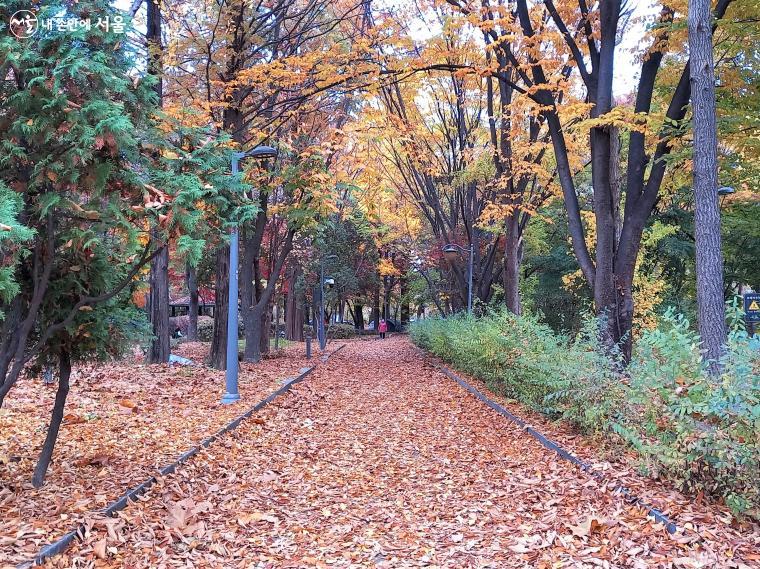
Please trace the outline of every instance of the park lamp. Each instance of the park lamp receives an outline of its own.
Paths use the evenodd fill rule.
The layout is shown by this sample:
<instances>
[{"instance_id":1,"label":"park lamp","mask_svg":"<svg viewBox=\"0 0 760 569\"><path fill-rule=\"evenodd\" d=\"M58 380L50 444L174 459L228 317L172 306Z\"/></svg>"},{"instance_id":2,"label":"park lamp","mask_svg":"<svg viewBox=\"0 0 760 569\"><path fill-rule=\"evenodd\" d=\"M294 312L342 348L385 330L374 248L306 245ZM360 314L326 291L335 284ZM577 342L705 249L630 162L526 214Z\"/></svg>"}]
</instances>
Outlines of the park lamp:
<instances>
[{"instance_id":1,"label":"park lamp","mask_svg":"<svg viewBox=\"0 0 760 569\"><path fill-rule=\"evenodd\" d=\"M222 404L232 404L240 399L239 391L238 338L238 274L239 240L237 222L230 227L229 268L229 286L227 332L226 361L225 386L226 390L222 398ZM246 151L233 153L231 159L231 173L236 179L239 174L239 162L245 158L252 158L262 161L272 158L277 158L278 150L270 146L260 145Z\"/></svg>"},{"instance_id":2,"label":"park lamp","mask_svg":"<svg viewBox=\"0 0 760 569\"><path fill-rule=\"evenodd\" d=\"M443 246L442 248L442 252L447 261L452 264L456 262L457 260L465 250L460 246L456 244L451 243Z\"/></svg>"},{"instance_id":3,"label":"park lamp","mask_svg":"<svg viewBox=\"0 0 760 569\"><path fill-rule=\"evenodd\" d=\"M256 147L241 154L245 157L250 157L255 158L260 160L264 160L277 157L278 153L277 149L270 146L261 145Z\"/></svg>"},{"instance_id":4,"label":"park lamp","mask_svg":"<svg viewBox=\"0 0 760 569\"><path fill-rule=\"evenodd\" d=\"M735 193L735 188L728 186L722 186L717 189L717 194L720 199L720 206L722 209L723 200L724 202L725 197L734 193Z\"/></svg>"},{"instance_id":5,"label":"park lamp","mask_svg":"<svg viewBox=\"0 0 760 569\"><path fill-rule=\"evenodd\" d=\"M324 323L325 308L324 304L325 286L330 287L334 286L335 282L334 278L329 277L325 279L325 271L324 269L325 261L339 258L334 254L324 257L320 260L320 316L317 330L320 349L324 351L327 343L326 334Z\"/></svg>"}]
</instances>

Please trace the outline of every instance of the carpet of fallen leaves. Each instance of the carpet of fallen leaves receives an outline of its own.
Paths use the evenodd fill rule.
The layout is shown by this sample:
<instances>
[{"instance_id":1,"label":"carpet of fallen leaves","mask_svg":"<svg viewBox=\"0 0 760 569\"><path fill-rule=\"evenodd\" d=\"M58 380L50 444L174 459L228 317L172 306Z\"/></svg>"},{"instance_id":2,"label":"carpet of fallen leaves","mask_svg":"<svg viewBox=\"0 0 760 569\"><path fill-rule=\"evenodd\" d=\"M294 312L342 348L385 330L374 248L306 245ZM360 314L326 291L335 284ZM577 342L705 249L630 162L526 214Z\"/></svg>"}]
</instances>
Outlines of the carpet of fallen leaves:
<instances>
[{"instance_id":1,"label":"carpet of fallen leaves","mask_svg":"<svg viewBox=\"0 0 760 569\"><path fill-rule=\"evenodd\" d=\"M48 563L48 567L210 567L285 568L316 567L759 567L760 533L756 527L735 527L725 509L703 504L695 505L662 484L638 477L617 464L598 463L613 479L617 468L625 469L626 482L675 517L681 529L672 536L608 488L562 460L436 370L433 363L401 336L384 341L355 341L317 369L312 376L166 478L114 519L89 518L86 539ZM587 443L538 418L532 424L591 460L593 454Z\"/></svg>"},{"instance_id":2,"label":"carpet of fallen leaves","mask_svg":"<svg viewBox=\"0 0 760 569\"><path fill-rule=\"evenodd\" d=\"M311 365L302 356L303 346L293 345L277 358L269 359L257 365L241 363L240 382L241 404L226 407L219 403L224 390L224 373L202 366L147 366L132 362L77 367L73 370L65 417L45 485L37 491L30 485L31 474L45 435L56 386L43 384L42 379L22 379L9 395L0 411L0 567L11 566L34 555L44 545L58 538L156 472L280 386L280 380L298 375L299 369ZM209 344L187 343L179 346L175 353L201 363L208 353Z\"/></svg>"}]
</instances>

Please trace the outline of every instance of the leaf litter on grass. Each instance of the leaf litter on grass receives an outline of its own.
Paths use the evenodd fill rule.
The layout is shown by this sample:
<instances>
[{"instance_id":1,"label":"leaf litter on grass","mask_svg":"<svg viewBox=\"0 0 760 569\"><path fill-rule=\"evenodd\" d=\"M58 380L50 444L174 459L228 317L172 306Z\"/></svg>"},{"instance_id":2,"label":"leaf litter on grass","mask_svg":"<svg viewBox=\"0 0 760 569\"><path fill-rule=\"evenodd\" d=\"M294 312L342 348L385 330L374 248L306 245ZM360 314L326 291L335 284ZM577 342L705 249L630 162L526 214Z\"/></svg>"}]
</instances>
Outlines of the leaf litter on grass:
<instances>
[{"instance_id":1,"label":"leaf litter on grass","mask_svg":"<svg viewBox=\"0 0 760 569\"><path fill-rule=\"evenodd\" d=\"M30 485L31 475L44 437L55 392L55 385L48 386L38 379L22 379L10 393L0 414L0 567L12 566L35 555L42 546L57 539L121 496L129 489L143 482L177 457L279 387L281 378L294 376L310 363L302 356L303 347L296 344L285 349L284 357L266 360L258 364L241 363L240 386L242 401L239 405L224 406L219 403L224 390L224 373L201 365L189 367L139 364L133 361L75 367L65 416L45 485L37 490ZM180 344L178 353L199 363L208 352L209 345L202 343ZM116 541L110 537L109 548Z\"/></svg>"}]
</instances>

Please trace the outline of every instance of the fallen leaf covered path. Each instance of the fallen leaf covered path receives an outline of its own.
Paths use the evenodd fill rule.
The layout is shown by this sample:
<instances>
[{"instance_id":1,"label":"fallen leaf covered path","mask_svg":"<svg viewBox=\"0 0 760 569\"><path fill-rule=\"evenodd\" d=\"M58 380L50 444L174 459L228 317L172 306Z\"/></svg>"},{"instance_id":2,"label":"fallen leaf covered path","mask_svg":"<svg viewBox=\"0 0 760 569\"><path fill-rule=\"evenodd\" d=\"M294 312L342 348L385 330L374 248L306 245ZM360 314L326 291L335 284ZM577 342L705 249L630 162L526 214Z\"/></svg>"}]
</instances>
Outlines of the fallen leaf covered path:
<instances>
[{"instance_id":1,"label":"fallen leaf covered path","mask_svg":"<svg viewBox=\"0 0 760 569\"><path fill-rule=\"evenodd\" d=\"M117 520L94 520L87 539L50 565L89 564L134 567L576 567L739 566L757 553L758 534L739 533L727 527L711 527L708 537L691 532L669 536L663 527L646 518L642 509L628 506L598 482L564 462L444 376L403 337L353 343L316 370L311 378L159 483L141 501L120 513Z\"/></svg>"}]
</instances>

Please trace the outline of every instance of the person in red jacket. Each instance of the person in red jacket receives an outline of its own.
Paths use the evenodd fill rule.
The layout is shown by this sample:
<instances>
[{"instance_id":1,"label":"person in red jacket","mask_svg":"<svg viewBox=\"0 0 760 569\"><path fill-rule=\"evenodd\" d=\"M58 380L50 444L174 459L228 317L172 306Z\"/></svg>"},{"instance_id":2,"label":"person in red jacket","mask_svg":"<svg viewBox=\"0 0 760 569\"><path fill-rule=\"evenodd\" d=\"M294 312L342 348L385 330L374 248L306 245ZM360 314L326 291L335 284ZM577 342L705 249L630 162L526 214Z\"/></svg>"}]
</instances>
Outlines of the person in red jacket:
<instances>
[{"instance_id":1,"label":"person in red jacket","mask_svg":"<svg viewBox=\"0 0 760 569\"><path fill-rule=\"evenodd\" d=\"M381 319L378 327L379 335L381 339L385 339L386 333L388 328L387 323L385 319Z\"/></svg>"}]
</instances>

